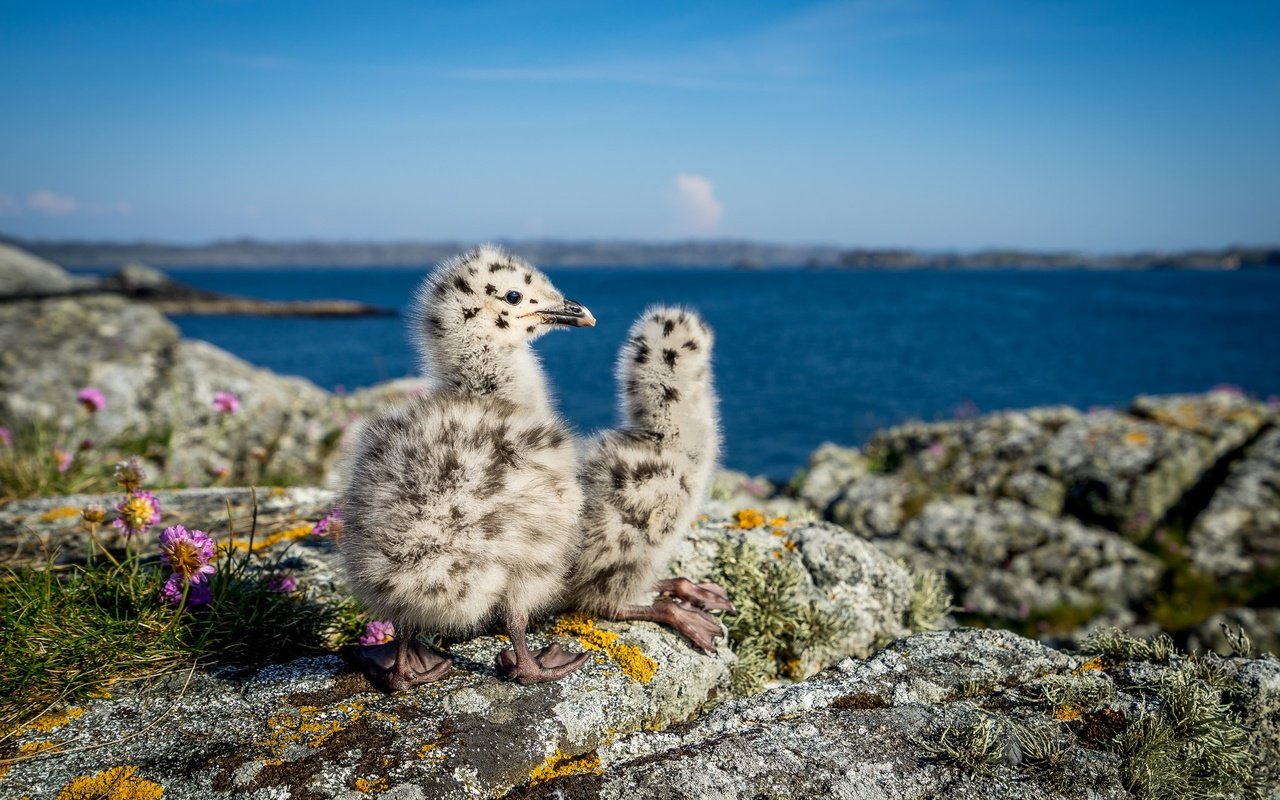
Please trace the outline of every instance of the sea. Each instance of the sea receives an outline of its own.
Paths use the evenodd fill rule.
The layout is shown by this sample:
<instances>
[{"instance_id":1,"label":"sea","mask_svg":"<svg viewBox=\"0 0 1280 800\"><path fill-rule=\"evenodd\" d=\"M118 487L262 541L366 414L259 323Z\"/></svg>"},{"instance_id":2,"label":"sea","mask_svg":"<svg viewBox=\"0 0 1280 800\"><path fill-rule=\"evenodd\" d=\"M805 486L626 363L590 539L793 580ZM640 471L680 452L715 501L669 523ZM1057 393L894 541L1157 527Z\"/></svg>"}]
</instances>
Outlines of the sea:
<instances>
[{"instance_id":1,"label":"sea","mask_svg":"<svg viewBox=\"0 0 1280 800\"><path fill-rule=\"evenodd\" d=\"M931 421L1035 405L1124 406L1138 393L1200 392L1226 383L1264 399L1280 395L1280 272L1110 271L842 271L578 267L546 270L559 289L589 307L599 322L595 328L555 331L536 342L563 415L584 435L615 422L614 361L629 324L652 303L682 304L702 312L716 331L715 367L725 439L722 462L729 467L778 479L790 477L822 442L861 445L878 429L908 420ZM329 390L347 391L415 373L404 317L294 318L176 316L184 336L210 341L254 364L308 379ZM172 272L179 281L207 289L267 299L350 299L402 311L426 270L319 268L309 269L185 269Z\"/></svg>"}]
</instances>

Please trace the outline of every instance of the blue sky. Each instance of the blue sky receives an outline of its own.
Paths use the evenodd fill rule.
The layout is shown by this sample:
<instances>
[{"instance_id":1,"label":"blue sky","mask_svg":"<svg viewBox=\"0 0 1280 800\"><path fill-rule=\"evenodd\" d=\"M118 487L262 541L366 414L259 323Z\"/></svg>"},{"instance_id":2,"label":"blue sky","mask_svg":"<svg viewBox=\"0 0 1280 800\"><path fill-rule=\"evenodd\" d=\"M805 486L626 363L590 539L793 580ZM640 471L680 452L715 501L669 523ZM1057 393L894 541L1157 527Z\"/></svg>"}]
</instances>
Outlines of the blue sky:
<instances>
[{"instance_id":1,"label":"blue sky","mask_svg":"<svg viewBox=\"0 0 1280 800\"><path fill-rule=\"evenodd\" d=\"M1003 2L904 0L829 3L705 2L459 3L193 0L146 3L0 0L0 232L25 236L192 241L239 236L336 239L621 238L745 237L758 240L933 248L1004 246L1114 250L1280 242L1280 2Z\"/></svg>"}]
</instances>

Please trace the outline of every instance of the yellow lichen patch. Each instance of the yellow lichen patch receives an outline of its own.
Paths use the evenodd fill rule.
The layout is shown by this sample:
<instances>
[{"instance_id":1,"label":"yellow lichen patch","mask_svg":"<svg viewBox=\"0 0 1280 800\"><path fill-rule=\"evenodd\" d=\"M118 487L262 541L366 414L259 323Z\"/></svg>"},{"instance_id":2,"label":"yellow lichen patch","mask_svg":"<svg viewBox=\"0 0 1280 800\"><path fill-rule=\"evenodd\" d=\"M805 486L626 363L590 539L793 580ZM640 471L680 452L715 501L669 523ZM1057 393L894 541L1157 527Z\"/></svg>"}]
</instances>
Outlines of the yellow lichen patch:
<instances>
[{"instance_id":1,"label":"yellow lichen patch","mask_svg":"<svg viewBox=\"0 0 1280 800\"><path fill-rule=\"evenodd\" d=\"M789 551L794 551L797 545L795 541L786 538L783 542L783 546Z\"/></svg>"},{"instance_id":2,"label":"yellow lichen patch","mask_svg":"<svg viewBox=\"0 0 1280 800\"><path fill-rule=\"evenodd\" d=\"M286 492L283 487L276 486L271 488L269 492L269 497L281 497L285 496Z\"/></svg>"},{"instance_id":3,"label":"yellow lichen patch","mask_svg":"<svg viewBox=\"0 0 1280 800\"><path fill-rule=\"evenodd\" d=\"M85 714L85 709L81 707L72 707L58 712L47 713L24 725L14 732L18 734L31 732L40 733L48 733Z\"/></svg>"},{"instance_id":4,"label":"yellow lichen patch","mask_svg":"<svg viewBox=\"0 0 1280 800\"><path fill-rule=\"evenodd\" d=\"M79 517L81 513L80 509L67 506L62 506L51 509L40 515L39 519L43 522L50 522L73 517Z\"/></svg>"},{"instance_id":5,"label":"yellow lichen patch","mask_svg":"<svg viewBox=\"0 0 1280 800\"><path fill-rule=\"evenodd\" d=\"M1204 421L1195 405L1188 402L1180 402L1172 408L1160 408L1151 413L1151 418L1157 422L1167 425L1192 430L1198 430L1204 427Z\"/></svg>"},{"instance_id":6,"label":"yellow lichen patch","mask_svg":"<svg viewBox=\"0 0 1280 800\"><path fill-rule=\"evenodd\" d=\"M775 527L771 532L772 535L776 537L783 537L787 535L785 529Z\"/></svg>"},{"instance_id":7,"label":"yellow lichen patch","mask_svg":"<svg viewBox=\"0 0 1280 800\"><path fill-rule=\"evenodd\" d=\"M388 787L388 780L384 777L377 777L373 779L357 778L354 783L354 788L364 794L372 794L385 791Z\"/></svg>"},{"instance_id":8,"label":"yellow lichen patch","mask_svg":"<svg viewBox=\"0 0 1280 800\"><path fill-rule=\"evenodd\" d=\"M1082 710L1079 706L1071 705L1056 708L1054 712L1054 717L1061 721L1071 721L1079 719L1084 715Z\"/></svg>"},{"instance_id":9,"label":"yellow lichen patch","mask_svg":"<svg viewBox=\"0 0 1280 800\"><path fill-rule=\"evenodd\" d=\"M11 769L14 764L38 753L47 751L52 752L59 752L61 749L57 743L45 741L23 743L18 749L17 757L9 763L0 763L0 778L3 778Z\"/></svg>"},{"instance_id":10,"label":"yellow lichen patch","mask_svg":"<svg viewBox=\"0 0 1280 800\"><path fill-rule=\"evenodd\" d=\"M1150 437L1146 432L1138 430L1133 430L1125 434L1123 438L1126 444L1137 446L1148 444L1150 441Z\"/></svg>"},{"instance_id":11,"label":"yellow lichen patch","mask_svg":"<svg viewBox=\"0 0 1280 800\"><path fill-rule=\"evenodd\" d=\"M119 766L91 776L80 776L75 778L66 785L57 796L57 800L156 800L164 795L164 788L159 784L134 776L136 766Z\"/></svg>"},{"instance_id":12,"label":"yellow lichen patch","mask_svg":"<svg viewBox=\"0 0 1280 800\"><path fill-rule=\"evenodd\" d=\"M763 526L766 522L765 518L762 512L756 509L750 508L737 511L734 515L734 521L731 525L731 527L742 529L751 529Z\"/></svg>"},{"instance_id":13,"label":"yellow lichen patch","mask_svg":"<svg viewBox=\"0 0 1280 800\"><path fill-rule=\"evenodd\" d=\"M600 772L600 759L595 750L576 756L570 756L557 749L544 763L534 768L531 774L530 785L536 785L559 777L578 774Z\"/></svg>"},{"instance_id":14,"label":"yellow lichen patch","mask_svg":"<svg viewBox=\"0 0 1280 800\"><path fill-rule=\"evenodd\" d=\"M254 743L265 748L271 753L263 762L280 764L290 746L299 744L311 748L320 748L333 736L345 729L348 724L361 718L365 713L364 703L353 701L336 705L322 710L314 706L299 707L296 714L287 713L272 715L267 721L270 737Z\"/></svg>"},{"instance_id":15,"label":"yellow lichen patch","mask_svg":"<svg viewBox=\"0 0 1280 800\"><path fill-rule=\"evenodd\" d=\"M768 525L776 527L783 526L789 523L785 516L779 516L769 520Z\"/></svg>"},{"instance_id":16,"label":"yellow lichen patch","mask_svg":"<svg viewBox=\"0 0 1280 800\"><path fill-rule=\"evenodd\" d=\"M595 619L588 615L576 612L560 617L548 632L554 635L564 635L571 636L578 640L586 650L602 650L616 662L623 673L640 683L649 683L657 671L657 662L642 652L638 647L618 641L618 634L600 629L595 624Z\"/></svg>"},{"instance_id":17,"label":"yellow lichen patch","mask_svg":"<svg viewBox=\"0 0 1280 800\"><path fill-rule=\"evenodd\" d=\"M252 540L252 548L254 552L269 548L281 542L300 539L310 534L315 526L310 523L287 529ZM235 538L229 543L229 547L234 550L247 550L250 546L250 540L246 538Z\"/></svg>"},{"instance_id":18,"label":"yellow lichen patch","mask_svg":"<svg viewBox=\"0 0 1280 800\"><path fill-rule=\"evenodd\" d=\"M1104 659L1100 657L1094 657L1084 662L1080 666L1073 670L1073 674L1080 675L1084 674L1088 672L1101 671L1104 669Z\"/></svg>"}]
</instances>

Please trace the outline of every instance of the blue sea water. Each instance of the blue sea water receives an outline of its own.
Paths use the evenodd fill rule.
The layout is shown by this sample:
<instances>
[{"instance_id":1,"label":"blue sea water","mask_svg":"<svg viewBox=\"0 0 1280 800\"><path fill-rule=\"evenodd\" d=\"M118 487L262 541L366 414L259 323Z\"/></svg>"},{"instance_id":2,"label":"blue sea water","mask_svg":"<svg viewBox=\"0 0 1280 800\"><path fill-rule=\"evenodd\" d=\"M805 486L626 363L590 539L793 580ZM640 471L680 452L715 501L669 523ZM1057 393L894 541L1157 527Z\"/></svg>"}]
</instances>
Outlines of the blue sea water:
<instances>
[{"instance_id":1,"label":"blue sea water","mask_svg":"<svg viewBox=\"0 0 1280 800\"><path fill-rule=\"evenodd\" d=\"M786 478L823 441L860 444L876 429L911 418L934 421L957 413L1062 403L1080 407L1126 404L1135 394L1199 391L1227 382L1263 397L1280 393L1280 272L1088 272L1078 271L904 272L579 268L547 271L558 287L593 310L599 326L554 333L537 343L565 416L583 433L614 422L613 359L632 320L651 302L682 303L702 311L717 332L716 377L721 397L726 443L723 463L734 468ZM260 366L310 379L323 387L351 389L414 373L403 318L259 318L177 317L184 335L210 341ZM177 279L204 288L269 299L344 298L402 310L423 272L403 269L236 270L176 271Z\"/></svg>"}]
</instances>

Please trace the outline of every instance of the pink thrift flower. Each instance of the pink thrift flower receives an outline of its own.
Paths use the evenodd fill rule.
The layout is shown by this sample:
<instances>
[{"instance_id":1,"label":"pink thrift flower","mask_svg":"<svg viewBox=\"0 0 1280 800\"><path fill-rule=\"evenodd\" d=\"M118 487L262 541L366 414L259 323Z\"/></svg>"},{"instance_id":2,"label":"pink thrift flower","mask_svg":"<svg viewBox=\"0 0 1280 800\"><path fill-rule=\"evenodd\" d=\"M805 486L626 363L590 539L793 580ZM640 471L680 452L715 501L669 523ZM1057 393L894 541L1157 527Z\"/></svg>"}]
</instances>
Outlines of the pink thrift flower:
<instances>
[{"instance_id":1,"label":"pink thrift flower","mask_svg":"<svg viewBox=\"0 0 1280 800\"><path fill-rule=\"evenodd\" d=\"M370 646L384 644L393 640L395 635L394 624L388 620L376 620L370 622L366 628L365 633L359 637L359 644L366 646Z\"/></svg>"},{"instance_id":2,"label":"pink thrift flower","mask_svg":"<svg viewBox=\"0 0 1280 800\"><path fill-rule=\"evenodd\" d=\"M206 584L188 584L180 573L174 572L169 577L161 589L161 598L166 602L172 605L178 605L182 600L183 592L185 587L187 594L186 607L191 608L201 607L209 605L212 599L211 588Z\"/></svg>"},{"instance_id":3,"label":"pink thrift flower","mask_svg":"<svg viewBox=\"0 0 1280 800\"><path fill-rule=\"evenodd\" d=\"M228 476L231 470L225 465L208 466L208 473L210 477L216 480L222 479Z\"/></svg>"},{"instance_id":4,"label":"pink thrift flower","mask_svg":"<svg viewBox=\"0 0 1280 800\"><path fill-rule=\"evenodd\" d=\"M212 405L215 410L223 414L233 414L237 412L240 406L240 401L237 395L226 391L219 391L215 393Z\"/></svg>"},{"instance_id":5,"label":"pink thrift flower","mask_svg":"<svg viewBox=\"0 0 1280 800\"><path fill-rule=\"evenodd\" d=\"M934 443L926 448L925 452L932 457L939 458L945 455L946 449L944 445L940 443Z\"/></svg>"},{"instance_id":6,"label":"pink thrift flower","mask_svg":"<svg viewBox=\"0 0 1280 800\"><path fill-rule=\"evenodd\" d=\"M12 447L12 435L10 430L6 427L0 427L0 446L7 447Z\"/></svg>"},{"instance_id":7,"label":"pink thrift flower","mask_svg":"<svg viewBox=\"0 0 1280 800\"><path fill-rule=\"evenodd\" d=\"M92 414L102 410L107 406L106 399L101 390L95 387L86 387L79 390L76 397L79 404Z\"/></svg>"},{"instance_id":8,"label":"pink thrift flower","mask_svg":"<svg viewBox=\"0 0 1280 800\"><path fill-rule=\"evenodd\" d=\"M343 525L342 512L341 506L337 506L332 509L319 520L315 524L311 534L318 536L335 535L340 533Z\"/></svg>"},{"instance_id":9,"label":"pink thrift flower","mask_svg":"<svg viewBox=\"0 0 1280 800\"><path fill-rule=\"evenodd\" d=\"M59 473L66 473L69 469L74 459L74 455L61 449L54 449L52 453L55 463L56 468Z\"/></svg>"},{"instance_id":10,"label":"pink thrift flower","mask_svg":"<svg viewBox=\"0 0 1280 800\"><path fill-rule=\"evenodd\" d=\"M127 536L144 532L160 521L161 514L158 501L152 493L139 491L131 493L114 507L118 515L111 525Z\"/></svg>"},{"instance_id":11,"label":"pink thrift flower","mask_svg":"<svg viewBox=\"0 0 1280 800\"><path fill-rule=\"evenodd\" d=\"M128 492L132 493L140 487L146 478L145 472L137 456L131 456L127 459L119 462L115 466L114 477L118 484Z\"/></svg>"},{"instance_id":12,"label":"pink thrift flower","mask_svg":"<svg viewBox=\"0 0 1280 800\"><path fill-rule=\"evenodd\" d=\"M180 574L194 585L203 583L208 575L214 573L216 569L212 562L216 554L216 544L205 532L198 530L189 531L181 525L167 527L159 538L162 563L171 567L175 574Z\"/></svg>"},{"instance_id":13,"label":"pink thrift flower","mask_svg":"<svg viewBox=\"0 0 1280 800\"><path fill-rule=\"evenodd\" d=\"M297 588L298 582L294 576L286 575L275 575L270 578L267 583L267 588L271 591L283 594L293 593Z\"/></svg>"}]
</instances>

